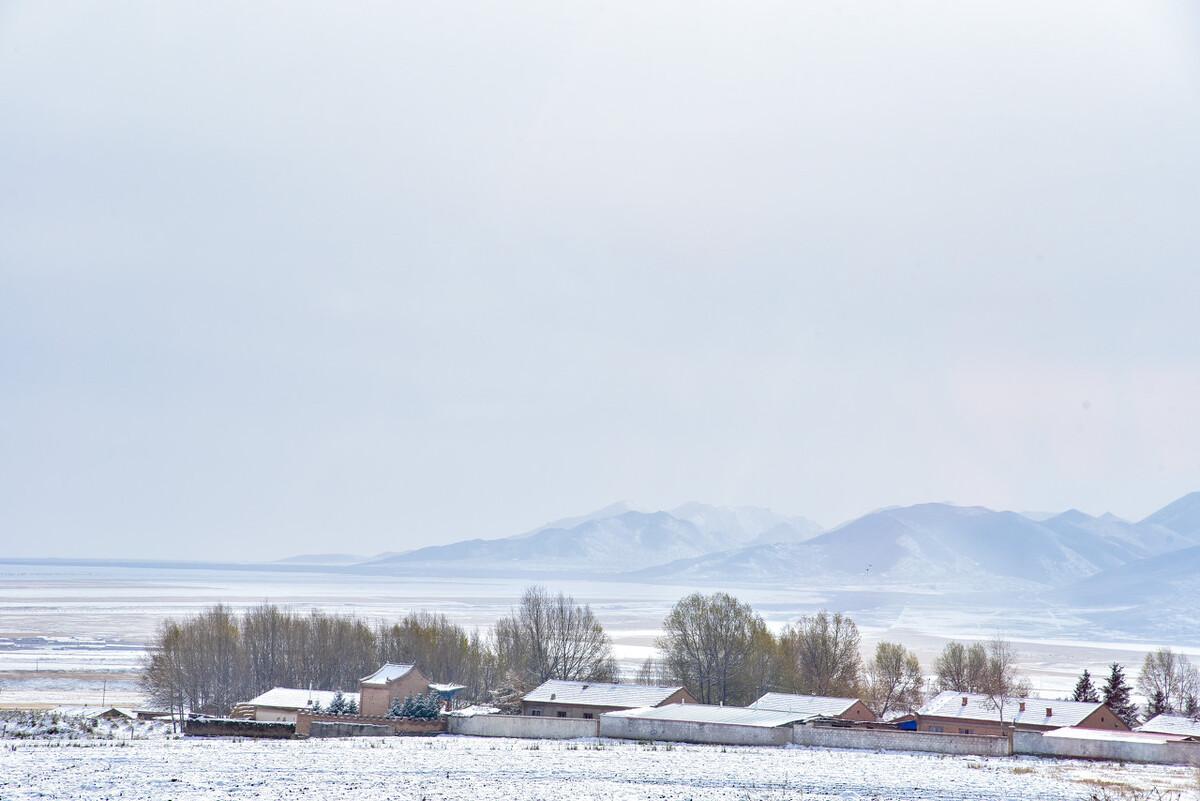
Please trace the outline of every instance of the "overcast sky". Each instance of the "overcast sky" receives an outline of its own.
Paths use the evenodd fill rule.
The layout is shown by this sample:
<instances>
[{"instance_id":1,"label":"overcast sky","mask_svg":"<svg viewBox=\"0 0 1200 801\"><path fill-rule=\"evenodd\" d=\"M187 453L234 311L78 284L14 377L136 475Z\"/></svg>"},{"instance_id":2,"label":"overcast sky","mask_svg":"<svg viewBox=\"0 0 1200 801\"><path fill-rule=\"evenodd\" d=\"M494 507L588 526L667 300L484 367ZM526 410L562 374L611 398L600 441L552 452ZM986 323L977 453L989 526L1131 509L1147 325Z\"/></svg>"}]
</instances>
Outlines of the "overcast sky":
<instances>
[{"instance_id":1,"label":"overcast sky","mask_svg":"<svg viewBox=\"0 0 1200 801\"><path fill-rule=\"evenodd\" d=\"M1025 510L1081 509L1138 518L1200 485L1200 16L1193 2L737 2L284 4L8 2L0 3L0 556L272 558L308 551L381 552L474 536L502 536L623 499L656 509L689 500L766 506L833 524L879 506L939 500Z\"/></svg>"}]
</instances>

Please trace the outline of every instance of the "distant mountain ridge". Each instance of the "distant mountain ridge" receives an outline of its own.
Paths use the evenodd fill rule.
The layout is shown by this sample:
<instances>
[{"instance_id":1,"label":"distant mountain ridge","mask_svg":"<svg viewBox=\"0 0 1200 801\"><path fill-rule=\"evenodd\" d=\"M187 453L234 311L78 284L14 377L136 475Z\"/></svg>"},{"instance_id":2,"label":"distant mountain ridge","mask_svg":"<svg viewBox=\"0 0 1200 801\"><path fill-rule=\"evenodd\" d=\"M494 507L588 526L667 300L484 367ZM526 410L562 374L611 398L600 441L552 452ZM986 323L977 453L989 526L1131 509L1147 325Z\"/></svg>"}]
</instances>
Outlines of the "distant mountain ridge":
<instances>
[{"instance_id":1,"label":"distant mountain ridge","mask_svg":"<svg viewBox=\"0 0 1200 801\"><path fill-rule=\"evenodd\" d=\"M723 507L691 502L669 510L644 511L622 502L504 538L476 539L382 555L352 563L343 554L296 557L284 561L296 564L336 563L354 571L451 575L586 575L623 577L630 580L681 583L733 582L894 589L917 585L968 590L1026 588L1037 591L1069 587L1100 587L1108 574L1125 581L1127 594L1158 576L1169 586L1178 570L1169 555L1185 556L1200 544L1200 495L1197 491L1134 523L1109 514L1095 516L1076 510L1032 516L974 506L933 503L881 508L825 532L813 521L756 507Z\"/></svg>"},{"instance_id":2,"label":"distant mountain ridge","mask_svg":"<svg viewBox=\"0 0 1200 801\"><path fill-rule=\"evenodd\" d=\"M599 573L618 573L724 550L733 546L776 539L793 541L817 535L821 527L803 518L783 515L752 507L716 507L692 502L672 510L649 512L633 510L626 504L616 504L579 517L567 518L509 538L465 540L447 545L425 547L404 553L384 555L363 564L373 567L427 565L448 568L493 570L508 567L524 570L587 570Z\"/></svg>"}]
</instances>

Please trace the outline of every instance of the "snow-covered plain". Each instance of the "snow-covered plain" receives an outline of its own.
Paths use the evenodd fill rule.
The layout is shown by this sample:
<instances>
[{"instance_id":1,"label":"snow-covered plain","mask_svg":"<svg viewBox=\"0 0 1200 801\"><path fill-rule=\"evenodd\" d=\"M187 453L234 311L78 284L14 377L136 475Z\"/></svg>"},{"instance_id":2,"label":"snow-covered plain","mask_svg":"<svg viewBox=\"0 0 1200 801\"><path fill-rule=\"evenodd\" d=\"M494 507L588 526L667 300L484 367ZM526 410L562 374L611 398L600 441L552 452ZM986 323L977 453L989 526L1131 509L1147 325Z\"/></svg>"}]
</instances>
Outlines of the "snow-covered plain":
<instances>
[{"instance_id":1,"label":"snow-covered plain","mask_svg":"<svg viewBox=\"0 0 1200 801\"><path fill-rule=\"evenodd\" d=\"M1008 801L1082 801L1104 791L1112 798L1129 798L1129 791L1158 791L1156 798L1194 801L1200 797L1191 769L1027 759L994 759L813 749L662 745L604 741L532 741L444 736L435 738L407 738L288 741L167 739L75 742L29 741L0 743L0 799L172 799L179 801L226 798L468 801L478 799L654 799L676 801L819 799L1004 799Z\"/></svg>"}]
</instances>

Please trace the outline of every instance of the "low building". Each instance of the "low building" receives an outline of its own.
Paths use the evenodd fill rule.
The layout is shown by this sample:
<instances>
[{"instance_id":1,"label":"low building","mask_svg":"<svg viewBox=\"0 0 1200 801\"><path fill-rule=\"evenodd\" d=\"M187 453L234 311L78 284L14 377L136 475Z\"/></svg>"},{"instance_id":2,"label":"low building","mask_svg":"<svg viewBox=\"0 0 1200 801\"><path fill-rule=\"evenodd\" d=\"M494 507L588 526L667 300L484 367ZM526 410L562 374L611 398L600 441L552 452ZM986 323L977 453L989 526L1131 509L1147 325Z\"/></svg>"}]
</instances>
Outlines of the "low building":
<instances>
[{"instance_id":1,"label":"low building","mask_svg":"<svg viewBox=\"0 0 1200 801\"><path fill-rule=\"evenodd\" d=\"M580 718L590 719L606 712L672 704L695 704L697 699L683 686L665 687L629 684L548 680L522 698L521 709L523 715Z\"/></svg>"},{"instance_id":2,"label":"low building","mask_svg":"<svg viewBox=\"0 0 1200 801\"><path fill-rule=\"evenodd\" d=\"M986 695L947 691L933 698L917 712L917 730L926 732L964 734L1003 735L1009 727L1020 730L1044 732L1069 727L1128 731L1129 727L1103 703L1064 701L1036 698L1008 699L1002 710Z\"/></svg>"},{"instance_id":3,"label":"low building","mask_svg":"<svg viewBox=\"0 0 1200 801\"><path fill-rule=\"evenodd\" d=\"M792 741L792 726L810 717L804 713L742 707L676 703L657 707L647 707L603 713L600 719L599 734L611 738L739 745L786 745Z\"/></svg>"},{"instance_id":4,"label":"low building","mask_svg":"<svg viewBox=\"0 0 1200 801\"><path fill-rule=\"evenodd\" d=\"M862 722L872 722L876 720L876 716L860 699L844 697L832 697L768 692L751 704L748 708L799 713L805 715L807 719L826 718Z\"/></svg>"},{"instance_id":5,"label":"low building","mask_svg":"<svg viewBox=\"0 0 1200 801\"><path fill-rule=\"evenodd\" d=\"M248 701L238 704L230 716L258 721L296 723L298 711L310 711L316 708L327 709L337 694L337 691L276 687ZM345 701L359 704L359 693L345 692L341 694Z\"/></svg>"},{"instance_id":6,"label":"low building","mask_svg":"<svg viewBox=\"0 0 1200 801\"><path fill-rule=\"evenodd\" d=\"M394 699L403 699L409 696L427 694L430 690L430 682L415 665L409 664L386 663L373 673L361 679L359 683L360 709L363 716L386 717Z\"/></svg>"},{"instance_id":7,"label":"low building","mask_svg":"<svg viewBox=\"0 0 1200 801\"><path fill-rule=\"evenodd\" d=\"M1171 735L1179 735L1200 740L1200 718L1185 715L1173 714L1161 714L1154 717L1135 729L1136 732Z\"/></svg>"},{"instance_id":8,"label":"low building","mask_svg":"<svg viewBox=\"0 0 1200 801\"><path fill-rule=\"evenodd\" d=\"M65 717L75 717L88 719L119 720L133 720L138 718L138 714L133 709L114 707L64 706L51 709L52 713Z\"/></svg>"}]
</instances>

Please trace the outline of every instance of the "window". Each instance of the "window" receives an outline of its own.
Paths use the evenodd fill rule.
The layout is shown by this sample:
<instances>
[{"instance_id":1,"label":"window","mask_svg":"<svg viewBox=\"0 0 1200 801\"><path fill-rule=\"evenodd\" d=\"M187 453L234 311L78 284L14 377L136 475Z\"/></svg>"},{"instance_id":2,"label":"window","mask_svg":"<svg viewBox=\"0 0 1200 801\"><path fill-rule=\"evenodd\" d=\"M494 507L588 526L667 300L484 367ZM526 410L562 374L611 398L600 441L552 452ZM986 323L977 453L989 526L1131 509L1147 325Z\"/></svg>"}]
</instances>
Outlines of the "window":
<instances>
[{"instance_id":1,"label":"window","mask_svg":"<svg viewBox=\"0 0 1200 801\"><path fill-rule=\"evenodd\" d=\"M566 712L561 710L560 710L556 712L558 718L565 718L566 716Z\"/></svg>"},{"instance_id":2,"label":"window","mask_svg":"<svg viewBox=\"0 0 1200 801\"><path fill-rule=\"evenodd\" d=\"M538 709L533 709L529 711L530 716L542 716L542 710Z\"/></svg>"},{"instance_id":3,"label":"window","mask_svg":"<svg viewBox=\"0 0 1200 801\"><path fill-rule=\"evenodd\" d=\"M964 728L960 728L959 731L960 734L971 734L971 730L969 729Z\"/></svg>"},{"instance_id":4,"label":"window","mask_svg":"<svg viewBox=\"0 0 1200 801\"><path fill-rule=\"evenodd\" d=\"M945 729L941 726L931 726L929 731L936 733L943 733Z\"/></svg>"},{"instance_id":5,"label":"window","mask_svg":"<svg viewBox=\"0 0 1200 801\"><path fill-rule=\"evenodd\" d=\"M586 719L593 719L593 713L583 713L583 718Z\"/></svg>"}]
</instances>

